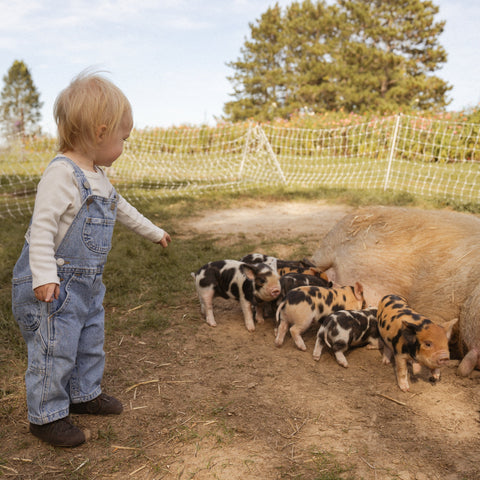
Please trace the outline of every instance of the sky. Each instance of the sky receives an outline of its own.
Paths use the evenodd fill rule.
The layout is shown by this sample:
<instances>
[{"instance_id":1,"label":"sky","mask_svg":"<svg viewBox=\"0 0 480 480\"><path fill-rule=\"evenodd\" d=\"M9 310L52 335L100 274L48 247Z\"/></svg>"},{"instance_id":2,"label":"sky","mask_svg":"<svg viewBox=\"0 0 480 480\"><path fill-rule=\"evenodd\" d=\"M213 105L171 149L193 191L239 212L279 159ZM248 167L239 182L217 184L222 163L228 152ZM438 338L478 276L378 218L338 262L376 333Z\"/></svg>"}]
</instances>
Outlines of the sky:
<instances>
[{"instance_id":1,"label":"sky","mask_svg":"<svg viewBox=\"0 0 480 480\"><path fill-rule=\"evenodd\" d=\"M232 86L227 77L234 73L226 64L240 58L242 45L250 35L249 23L255 23L275 0L15 0L0 0L0 79L4 77L15 60L23 60L28 67L43 104L41 125L44 132L56 133L52 111L56 96L79 73L88 67L101 71L122 89L132 104L136 128L213 124L223 115L223 105L231 100ZM437 20L446 20L446 27L439 40L448 53L448 61L436 74L451 85L449 111L477 106L480 102L480 63L478 57L480 46L480 2L476 0L432 0L440 9ZM292 2L286 0L277 0L282 7Z\"/></svg>"}]
</instances>

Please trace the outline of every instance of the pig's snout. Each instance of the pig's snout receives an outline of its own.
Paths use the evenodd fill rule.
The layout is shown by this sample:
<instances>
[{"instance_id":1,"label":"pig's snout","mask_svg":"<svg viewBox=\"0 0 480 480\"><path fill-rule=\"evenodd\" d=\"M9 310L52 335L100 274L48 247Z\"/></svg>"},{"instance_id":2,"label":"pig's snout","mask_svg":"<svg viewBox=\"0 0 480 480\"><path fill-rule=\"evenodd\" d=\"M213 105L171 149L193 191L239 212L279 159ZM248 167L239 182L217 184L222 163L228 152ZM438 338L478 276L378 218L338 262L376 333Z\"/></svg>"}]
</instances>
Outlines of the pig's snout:
<instances>
[{"instance_id":1,"label":"pig's snout","mask_svg":"<svg viewBox=\"0 0 480 480\"><path fill-rule=\"evenodd\" d=\"M273 287L270 292L272 298L277 298L280 294L281 290L280 287Z\"/></svg>"},{"instance_id":2,"label":"pig's snout","mask_svg":"<svg viewBox=\"0 0 480 480\"><path fill-rule=\"evenodd\" d=\"M439 352L438 356L437 357L437 361L439 365L443 365L447 363L450 359L449 353L448 351L444 352Z\"/></svg>"},{"instance_id":3,"label":"pig's snout","mask_svg":"<svg viewBox=\"0 0 480 480\"><path fill-rule=\"evenodd\" d=\"M263 291L259 292L259 297L264 301L271 301L275 299L280 295L281 291L280 287L278 286L271 286L273 287L268 287L263 289Z\"/></svg>"},{"instance_id":4,"label":"pig's snout","mask_svg":"<svg viewBox=\"0 0 480 480\"><path fill-rule=\"evenodd\" d=\"M431 363L431 367L437 368L441 367L447 364L450 359L449 351L447 350L443 350L445 351L440 351L436 353L436 354L432 356L430 362L425 362L426 364Z\"/></svg>"}]
</instances>

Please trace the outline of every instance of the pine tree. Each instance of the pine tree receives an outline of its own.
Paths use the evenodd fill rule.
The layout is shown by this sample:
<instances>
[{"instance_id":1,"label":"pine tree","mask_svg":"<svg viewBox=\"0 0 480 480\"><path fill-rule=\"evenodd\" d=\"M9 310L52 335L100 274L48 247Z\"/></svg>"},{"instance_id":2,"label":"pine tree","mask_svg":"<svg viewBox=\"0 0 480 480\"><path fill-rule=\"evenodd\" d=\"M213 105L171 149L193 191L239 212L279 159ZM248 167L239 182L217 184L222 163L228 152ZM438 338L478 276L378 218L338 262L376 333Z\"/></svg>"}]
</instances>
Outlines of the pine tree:
<instances>
[{"instance_id":1,"label":"pine tree","mask_svg":"<svg viewBox=\"0 0 480 480\"><path fill-rule=\"evenodd\" d=\"M335 91L334 86L330 80L334 71L331 54L337 41L337 28L335 22L336 11L321 1L313 3L309 0L301 2L293 2L285 12L284 21L284 33L286 49L287 84L286 88L289 93L289 101L286 109L289 114L299 110L310 110L319 111L328 110L335 107Z\"/></svg>"},{"instance_id":2,"label":"pine tree","mask_svg":"<svg viewBox=\"0 0 480 480\"><path fill-rule=\"evenodd\" d=\"M285 102L285 56L281 9L277 2L273 7L269 7L257 22L249 24L251 32L251 39L246 41L241 51L242 58L226 64L235 70L235 74L227 78L233 83L236 100L225 104L224 109L228 116L233 121L255 118L263 121L284 115L283 109Z\"/></svg>"},{"instance_id":3,"label":"pine tree","mask_svg":"<svg viewBox=\"0 0 480 480\"><path fill-rule=\"evenodd\" d=\"M342 109L346 111L388 113L404 109L418 108L423 110L442 109L448 104L446 95L452 87L433 73L446 61L446 53L438 40L446 22L434 22L439 9L429 0L337 0L333 2L306 0L292 3L283 10L277 4L265 12L255 24L250 24L251 38L245 42L240 60L227 64L236 71L229 79L234 83L234 99L223 107L228 119L234 121L254 118L261 121L279 117L286 117L293 112L306 108L317 112Z\"/></svg>"},{"instance_id":4,"label":"pine tree","mask_svg":"<svg viewBox=\"0 0 480 480\"><path fill-rule=\"evenodd\" d=\"M341 43L341 55L335 55L338 70L337 83L347 88L340 88L343 97L337 106L349 111L373 111L386 112L395 111L402 107L415 107L423 110L442 109L447 105L446 94L451 88L447 83L432 74L447 58L445 51L437 39L444 29L445 21L435 22L435 16L439 10L431 1L419 0L338 0L341 14L340 21L344 37Z\"/></svg>"},{"instance_id":5,"label":"pine tree","mask_svg":"<svg viewBox=\"0 0 480 480\"><path fill-rule=\"evenodd\" d=\"M8 135L13 135L18 134L24 137L29 134L40 133L39 123L41 119L41 108L43 104L40 100L40 96L33 82L29 69L23 61L15 60L5 76L3 78L4 86L1 92L0 113L0 120L4 132Z\"/></svg>"}]
</instances>

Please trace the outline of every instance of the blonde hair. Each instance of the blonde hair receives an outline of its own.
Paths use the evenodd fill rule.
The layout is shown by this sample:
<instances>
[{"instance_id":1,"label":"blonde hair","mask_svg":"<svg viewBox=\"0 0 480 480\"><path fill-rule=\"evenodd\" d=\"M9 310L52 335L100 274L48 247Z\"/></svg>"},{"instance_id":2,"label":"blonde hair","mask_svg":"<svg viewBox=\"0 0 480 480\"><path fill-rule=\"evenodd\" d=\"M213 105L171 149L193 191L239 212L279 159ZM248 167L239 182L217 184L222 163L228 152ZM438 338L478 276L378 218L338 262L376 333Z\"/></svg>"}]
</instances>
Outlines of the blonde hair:
<instances>
[{"instance_id":1,"label":"blonde hair","mask_svg":"<svg viewBox=\"0 0 480 480\"><path fill-rule=\"evenodd\" d=\"M96 145L96 135L98 127L106 125L106 136L117 131L124 120L133 124L131 106L128 100L121 90L111 82L97 73L81 72L58 96L54 105L54 116L58 130L59 152L65 152L71 150L77 150L83 153L87 153Z\"/></svg>"}]
</instances>

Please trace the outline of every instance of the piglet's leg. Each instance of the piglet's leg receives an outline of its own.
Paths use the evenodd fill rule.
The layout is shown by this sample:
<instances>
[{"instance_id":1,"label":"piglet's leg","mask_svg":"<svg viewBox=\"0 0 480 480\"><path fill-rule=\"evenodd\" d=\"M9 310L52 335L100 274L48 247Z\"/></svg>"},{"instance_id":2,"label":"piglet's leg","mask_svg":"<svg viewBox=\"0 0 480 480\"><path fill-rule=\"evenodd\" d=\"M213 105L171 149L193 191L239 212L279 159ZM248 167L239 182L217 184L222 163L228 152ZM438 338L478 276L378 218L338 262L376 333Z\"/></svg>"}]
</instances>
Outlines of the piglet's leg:
<instances>
[{"instance_id":1,"label":"piglet's leg","mask_svg":"<svg viewBox=\"0 0 480 480\"><path fill-rule=\"evenodd\" d=\"M474 348L469 351L462 360L459 365L457 371L458 375L466 377L474 370L477 365L479 361L479 350Z\"/></svg>"},{"instance_id":2,"label":"piglet's leg","mask_svg":"<svg viewBox=\"0 0 480 480\"><path fill-rule=\"evenodd\" d=\"M252 306L250 302L243 298L243 300L241 297L240 302L241 310L242 310L246 327L249 332L253 332L255 329L254 321L253 317Z\"/></svg>"},{"instance_id":3,"label":"piglet's leg","mask_svg":"<svg viewBox=\"0 0 480 480\"><path fill-rule=\"evenodd\" d=\"M348 363L346 358L343 352L339 350L340 351L335 351L334 354L336 358L338 364L346 368L348 367Z\"/></svg>"},{"instance_id":4,"label":"piglet's leg","mask_svg":"<svg viewBox=\"0 0 480 480\"><path fill-rule=\"evenodd\" d=\"M285 336L288 330L288 323L286 320L282 319L281 320L277 328L276 338L275 340L275 344L279 347L283 345Z\"/></svg>"},{"instance_id":5,"label":"piglet's leg","mask_svg":"<svg viewBox=\"0 0 480 480\"><path fill-rule=\"evenodd\" d=\"M388 346L383 343L383 352L382 363L385 365L390 364L393 356L393 352L392 351Z\"/></svg>"},{"instance_id":6,"label":"piglet's leg","mask_svg":"<svg viewBox=\"0 0 480 480\"><path fill-rule=\"evenodd\" d=\"M431 378L436 381L440 380L441 370L438 368L431 370Z\"/></svg>"},{"instance_id":7,"label":"piglet's leg","mask_svg":"<svg viewBox=\"0 0 480 480\"><path fill-rule=\"evenodd\" d=\"M412 371L414 375L418 375L421 371L422 368L420 363L415 361L413 362L412 363ZM432 375L435 370L436 369L432 370Z\"/></svg>"},{"instance_id":8,"label":"piglet's leg","mask_svg":"<svg viewBox=\"0 0 480 480\"><path fill-rule=\"evenodd\" d=\"M399 356L396 356L395 360L396 368L397 382L400 389L404 392L410 391L409 390L407 362L407 360Z\"/></svg>"},{"instance_id":9,"label":"piglet's leg","mask_svg":"<svg viewBox=\"0 0 480 480\"><path fill-rule=\"evenodd\" d=\"M211 289L207 289L202 291L199 296L201 306L201 310L204 314L206 319L207 324L213 327L215 327L217 324L214 317L213 310L213 304L214 292L213 288Z\"/></svg>"},{"instance_id":10,"label":"piglet's leg","mask_svg":"<svg viewBox=\"0 0 480 480\"><path fill-rule=\"evenodd\" d=\"M257 304L255 308L255 319L259 324L264 323L264 305L262 304Z\"/></svg>"},{"instance_id":11,"label":"piglet's leg","mask_svg":"<svg viewBox=\"0 0 480 480\"><path fill-rule=\"evenodd\" d=\"M290 329L290 332L293 339L296 345L300 350L304 351L306 350L306 346L301 336L302 331L297 325L293 325Z\"/></svg>"},{"instance_id":12,"label":"piglet's leg","mask_svg":"<svg viewBox=\"0 0 480 480\"><path fill-rule=\"evenodd\" d=\"M382 342L377 338L373 339L369 339L369 342L366 347L369 350L381 349L381 344Z\"/></svg>"},{"instance_id":13,"label":"piglet's leg","mask_svg":"<svg viewBox=\"0 0 480 480\"><path fill-rule=\"evenodd\" d=\"M314 360L319 361L319 360L321 356L324 345L323 339L320 334L320 330L317 336L315 346L313 352L313 356Z\"/></svg>"}]
</instances>

